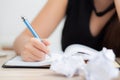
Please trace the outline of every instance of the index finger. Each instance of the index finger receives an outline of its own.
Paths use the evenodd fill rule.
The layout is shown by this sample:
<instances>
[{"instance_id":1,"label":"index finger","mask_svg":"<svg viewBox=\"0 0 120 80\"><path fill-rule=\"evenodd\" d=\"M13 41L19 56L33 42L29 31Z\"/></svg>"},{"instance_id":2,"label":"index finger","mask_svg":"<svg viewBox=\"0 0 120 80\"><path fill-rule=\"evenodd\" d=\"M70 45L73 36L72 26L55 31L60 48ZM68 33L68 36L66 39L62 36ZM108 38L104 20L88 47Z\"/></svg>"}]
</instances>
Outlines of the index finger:
<instances>
[{"instance_id":1,"label":"index finger","mask_svg":"<svg viewBox=\"0 0 120 80\"><path fill-rule=\"evenodd\" d=\"M38 49L44 52L45 53L49 53L49 49L48 48L44 43L39 41L38 39L32 38L31 40L33 44L32 45Z\"/></svg>"}]
</instances>

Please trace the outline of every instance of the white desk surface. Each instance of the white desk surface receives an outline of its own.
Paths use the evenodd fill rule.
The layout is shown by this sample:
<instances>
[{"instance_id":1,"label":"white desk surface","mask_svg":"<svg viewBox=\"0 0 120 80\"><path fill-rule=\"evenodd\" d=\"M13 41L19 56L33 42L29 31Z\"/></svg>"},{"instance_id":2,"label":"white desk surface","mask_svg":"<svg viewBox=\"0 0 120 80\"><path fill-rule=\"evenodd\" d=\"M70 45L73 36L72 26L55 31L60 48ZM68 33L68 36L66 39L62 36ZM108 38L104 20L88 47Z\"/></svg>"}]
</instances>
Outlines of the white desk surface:
<instances>
[{"instance_id":1,"label":"white desk surface","mask_svg":"<svg viewBox=\"0 0 120 80\"><path fill-rule=\"evenodd\" d=\"M3 68L1 67L4 62L11 58L15 56L15 55L14 51L0 51L1 52L8 54L6 55L8 56L0 57L0 80L86 80L84 78L79 76L75 76L71 78L68 78L62 75L56 73L48 69L32 69L18 68ZM114 79L116 80L120 80L120 78L118 79Z\"/></svg>"}]
</instances>

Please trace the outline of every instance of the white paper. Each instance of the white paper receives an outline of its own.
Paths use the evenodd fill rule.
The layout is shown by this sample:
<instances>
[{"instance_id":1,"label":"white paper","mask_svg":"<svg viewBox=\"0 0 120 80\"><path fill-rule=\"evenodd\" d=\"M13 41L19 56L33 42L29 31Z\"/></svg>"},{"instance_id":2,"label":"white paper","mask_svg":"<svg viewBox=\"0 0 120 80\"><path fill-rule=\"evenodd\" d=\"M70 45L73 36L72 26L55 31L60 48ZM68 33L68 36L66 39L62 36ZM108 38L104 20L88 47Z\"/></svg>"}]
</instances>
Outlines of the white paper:
<instances>
[{"instance_id":1,"label":"white paper","mask_svg":"<svg viewBox=\"0 0 120 80\"><path fill-rule=\"evenodd\" d=\"M113 64L115 60L114 55L112 52L104 48L97 56L89 61L86 66L87 73L86 76L86 80L112 80L112 78L114 78L118 77L119 71ZM108 52L110 53L107 53Z\"/></svg>"},{"instance_id":2,"label":"white paper","mask_svg":"<svg viewBox=\"0 0 120 80\"><path fill-rule=\"evenodd\" d=\"M81 57L85 60L88 60L94 58L98 52L98 51L89 47L82 45L78 44L74 44L66 48L65 53L67 55L76 55L74 54L81 56L83 56Z\"/></svg>"},{"instance_id":3,"label":"white paper","mask_svg":"<svg viewBox=\"0 0 120 80\"><path fill-rule=\"evenodd\" d=\"M60 56L60 54L56 54L54 53L50 55L52 56L51 57L47 55L46 54L46 59L42 61L36 62L24 62L20 56L17 56L8 61L7 61L5 65L8 66L27 66L25 67L30 66L34 66L32 67L37 66L44 66L49 65L56 59Z\"/></svg>"},{"instance_id":4,"label":"white paper","mask_svg":"<svg viewBox=\"0 0 120 80\"><path fill-rule=\"evenodd\" d=\"M111 80L113 78L117 77L119 72L120 71L116 68L115 67L113 63L115 62L115 56L112 50L110 49L103 48L103 50L101 51L97 51L88 47L82 45L78 45L74 44L74 45L69 46L65 51L64 55L60 58L54 61L51 65L50 69L56 72L57 73L64 75L68 77L71 77L77 74L78 75L83 75L84 73L84 77L87 79L85 80ZM84 60L89 60L88 63L85 64Z\"/></svg>"},{"instance_id":5,"label":"white paper","mask_svg":"<svg viewBox=\"0 0 120 80\"><path fill-rule=\"evenodd\" d=\"M82 57L81 56L77 56L73 55L74 56L68 56L65 55L61 56L61 58L55 60L52 64L50 68L52 70L56 72L64 75L68 77L71 77L76 74L76 75L79 74L79 70L83 71L84 69L85 63Z\"/></svg>"}]
</instances>

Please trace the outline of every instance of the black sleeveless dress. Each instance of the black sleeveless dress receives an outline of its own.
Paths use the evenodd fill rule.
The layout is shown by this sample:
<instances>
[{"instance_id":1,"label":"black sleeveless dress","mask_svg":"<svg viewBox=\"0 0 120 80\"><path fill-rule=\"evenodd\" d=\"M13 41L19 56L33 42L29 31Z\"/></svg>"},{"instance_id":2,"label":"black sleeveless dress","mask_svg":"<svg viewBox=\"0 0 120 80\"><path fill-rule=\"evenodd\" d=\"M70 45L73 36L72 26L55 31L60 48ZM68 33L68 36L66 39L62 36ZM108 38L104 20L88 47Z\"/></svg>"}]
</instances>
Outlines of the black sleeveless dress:
<instances>
[{"instance_id":1,"label":"black sleeveless dress","mask_svg":"<svg viewBox=\"0 0 120 80\"><path fill-rule=\"evenodd\" d=\"M66 14L66 19L65 24L63 29L62 38L62 47L63 51L64 51L66 47L72 44L80 44L88 46L97 50L101 50L103 46L102 47L102 43L106 28L105 30L106 26L107 28L107 22L104 28L101 32L100 34L95 37L93 37L91 33L89 27L90 29L89 25L90 21L91 12L94 10L97 16L101 16L108 12L109 11L114 8L114 4L110 4L112 5L108 7L105 11L97 13L99 12L96 11L96 7L95 9L94 4L92 0L69 0L67 9ZM109 21L108 22L109 24Z\"/></svg>"}]
</instances>

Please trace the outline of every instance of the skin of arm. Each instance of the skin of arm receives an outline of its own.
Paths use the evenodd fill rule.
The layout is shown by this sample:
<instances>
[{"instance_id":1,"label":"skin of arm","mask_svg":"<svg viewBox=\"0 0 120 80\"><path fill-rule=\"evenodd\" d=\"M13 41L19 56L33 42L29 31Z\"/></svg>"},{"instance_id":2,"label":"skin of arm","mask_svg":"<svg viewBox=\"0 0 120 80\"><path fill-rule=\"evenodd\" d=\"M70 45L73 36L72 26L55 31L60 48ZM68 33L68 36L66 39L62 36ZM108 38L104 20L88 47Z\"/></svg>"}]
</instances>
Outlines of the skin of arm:
<instances>
[{"instance_id":1,"label":"skin of arm","mask_svg":"<svg viewBox=\"0 0 120 80\"><path fill-rule=\"evenodd\" d=\"M116 10L120 21L120 0L114 0L115 5L116 9Z\"/></svg>"},{"instance_id":2,"label":"skin of arm","mask_svg":"<svg viewBox=\"0 0 120 80\"><path fill-rule=\"evenodd\" d=\"M40 37L44 39L49 37L49 36L54 30L58 24L62 19L65 15L67 4L68 0L48 0L48 1L42 10L40 11L31 24ZM45 40L42 41L44 42L39 42L37 39L33 38L33 37L30 31L26 28L16 39L13 46L14 48L14 49L18 55L21 55L24 61L36 61L43 60L44 56L45 58L45 53L48 53L49 52L47 46L50 44Z\"/></svg>"}]
</instances>

